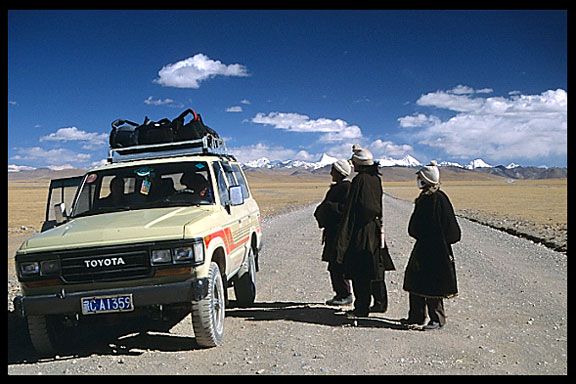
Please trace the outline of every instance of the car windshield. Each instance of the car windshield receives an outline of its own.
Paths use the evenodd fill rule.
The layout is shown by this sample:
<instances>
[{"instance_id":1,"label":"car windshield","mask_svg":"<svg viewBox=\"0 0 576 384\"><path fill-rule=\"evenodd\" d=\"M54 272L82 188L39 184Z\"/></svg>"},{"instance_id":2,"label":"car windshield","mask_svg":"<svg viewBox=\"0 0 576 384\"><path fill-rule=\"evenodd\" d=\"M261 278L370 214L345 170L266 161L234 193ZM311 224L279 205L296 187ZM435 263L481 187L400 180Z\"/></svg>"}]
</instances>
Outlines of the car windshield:
<instances>
[{"instance_id":1,"label":"car windshield","mask_svg":"<svg viewBox=\"0 0 576 384\"><path fill-rule=\"evenodd\" d=\"M205 205L214 203L214 197L209 168L206 162L180 162L118 168L90 172L85 176L71 212L72 217L119 211L176 206Z\"/></svg>"}]
</instances>

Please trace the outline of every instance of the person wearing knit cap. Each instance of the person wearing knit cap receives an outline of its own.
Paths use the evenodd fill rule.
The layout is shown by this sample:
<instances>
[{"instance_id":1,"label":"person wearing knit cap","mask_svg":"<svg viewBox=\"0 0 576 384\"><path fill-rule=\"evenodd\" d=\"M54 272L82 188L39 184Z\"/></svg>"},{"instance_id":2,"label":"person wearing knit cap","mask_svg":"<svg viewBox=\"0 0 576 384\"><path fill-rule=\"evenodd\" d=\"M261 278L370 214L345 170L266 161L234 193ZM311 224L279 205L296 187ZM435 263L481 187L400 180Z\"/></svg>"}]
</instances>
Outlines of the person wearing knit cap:
<instances>
[{"instance_id":1,"label":"person wearing knit cap","mask_svg":"<svg viewBox=\"0 0 576 384\"><path fill-rule=\"evenodd\" d=\"M378 163L374 162L372 153L356 144L353 148L352 163L357 174L352 181L339 230L336 247L336 259L338 263L342 264L346 275L351 278L355 297L353 310L348 315L352 317L359 317L368 316L371 309L370 304L373 284L379 287L380 293L373 296L382 301L379 305L379 311L384 312L387 307L387 299L383 279L385 270L394 270L393 264L388 254L385 261L381 247L382 209L382 187Z\"/></svg>"},{"instance_id":2,"label":"person wearing knit cap","mask_svg":"<svg viewBox=\"0 0 576 384\"><path fill-rule=\"evenodd\" d=\"M424 166L416 173L418 176L417 180L420 180L423 185L419 184L419 188L422 189L424 185L430 187L437 187L440 183L440 173L436 161L432 160L428 165Z\"/></svg>"},{"instance_id":3,"label":"person wearing knit cap","mask_svg":"<svg viewBox=\"0 0 576 384\"><path fill-rule=\"evenodd\" d=\"M351 304L353 299L352 297L350 281L345 278L342 265L336 262L335 251L336 239L338 227L344 212L344 206L349 190L351 184L349 178L351 171L351 166L347 160L339 160L332 164L330 175L333 183L321 204L315 210L314 215L320 228L323 228L322 242L324 245L322 256L322 260L328 262L328 269L330 276L332 287L335 293L334 297L326 301L326 304L339 306Z\"/></svg>"},{"instance_id":4,"label":"person wearing knit cap","mask_svg":"<svg viewBox=\"0 0 576 384\"><path fill-rule=\"evenodd\" d=\"M372 166L374 163L373 156L370 150L361 147L357 144L355 144L352 149L353 153L351 160L353 164L361 166Z\"/></svg>"},{"instance_id":5,"label":"person wearing knit cap","mask_svg":"<svg viewBox=\"0 0 576 384\"><path fill-rule=\"evenodd\" d=\"M451 245L459 241L461 237L461 231L455 216L452 205L448 197L440 188L440 173L435 161L417 170L417 182L421 192L415 201L414 210L409 221L408 232L416 241L405 270L403 289L409 293L409 317L400 321L409 325L424 325L427 308L429 322L421 330L431 330L438 329L444 326L446 322L443 299L453 297L458 294L454 257Z\"/></svg>"}]
</instances>

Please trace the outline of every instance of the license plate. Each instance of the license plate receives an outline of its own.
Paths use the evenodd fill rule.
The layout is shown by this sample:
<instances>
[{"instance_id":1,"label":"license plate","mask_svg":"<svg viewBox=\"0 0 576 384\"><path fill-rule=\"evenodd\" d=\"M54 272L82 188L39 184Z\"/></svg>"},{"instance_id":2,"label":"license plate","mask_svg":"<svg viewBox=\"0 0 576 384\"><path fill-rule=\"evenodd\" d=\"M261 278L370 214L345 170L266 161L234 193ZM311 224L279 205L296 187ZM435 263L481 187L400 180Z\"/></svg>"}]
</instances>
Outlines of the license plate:
<instances>
[{"instance_id":1,"label":"license plate","mask_svg":"<svg viewBox=\"0 0 576 384\"><path fill-rule=\"evenodd\" d=\"M81 298L82 311L83 315L110 313L134 311L134 308L132 298L132 294L127 294L125 295L101 296Z\"/></svg>"}]
</instances>

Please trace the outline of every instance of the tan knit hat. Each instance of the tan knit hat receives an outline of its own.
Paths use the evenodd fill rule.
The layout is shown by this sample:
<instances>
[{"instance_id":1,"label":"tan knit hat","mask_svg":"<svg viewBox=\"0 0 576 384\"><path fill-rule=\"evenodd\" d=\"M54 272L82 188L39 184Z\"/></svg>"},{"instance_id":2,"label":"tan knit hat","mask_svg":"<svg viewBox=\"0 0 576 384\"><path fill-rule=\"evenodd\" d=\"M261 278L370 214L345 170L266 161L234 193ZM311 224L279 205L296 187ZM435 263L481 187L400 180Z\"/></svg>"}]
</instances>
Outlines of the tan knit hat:
<instances>
[{"instance_id":1,"label":"tan knit hat","mask_svg":"<svg viewBox=\"0 0 576 384\"><path fill-rule=\"evenodd\" d=\"M332 167L339 173L345 177L345 178L349 176L351 172L351 167L350 163L346 160L339 160L332 164Z\"/></svg>"},{"instance_id":2,"label":"tan knit hat","mask_svg":"<svg viewBox=\"0 0 576 384\"><path fill-rule=\"evenodd\" d=\"M351 160L358 165L360 165L369 166L374 164L373 157L373 156L370 150L363 148L361 148L359 144L354 144L352 149L353 153Z\"/></svg>"},{"instance_id":3,"label":"tan knit hat","mask_svg":"<svg viewBox=\"0 0 576 384\"><path fill-rule=\"evenodd\" d=\"M433 160L427 165L422 167L416 174L420 176L423 181L429 185L434 186L440 183L440 173L435 160Z\"/></svg>"}]
</instances>

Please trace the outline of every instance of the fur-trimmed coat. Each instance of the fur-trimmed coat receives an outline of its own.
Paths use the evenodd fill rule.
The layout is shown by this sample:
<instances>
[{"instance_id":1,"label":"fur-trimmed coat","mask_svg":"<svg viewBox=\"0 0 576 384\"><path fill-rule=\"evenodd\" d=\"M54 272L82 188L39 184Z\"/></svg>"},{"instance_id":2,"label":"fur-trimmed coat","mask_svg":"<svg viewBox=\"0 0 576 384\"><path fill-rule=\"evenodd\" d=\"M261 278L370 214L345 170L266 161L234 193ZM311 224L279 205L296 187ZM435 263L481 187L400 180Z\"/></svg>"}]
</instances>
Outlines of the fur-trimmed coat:
<instances>
[{"instance_id":1,"label":"fur-trimmed coat","mask_svg":"<svg viewBox=\"0 0 576 384\"><path fill-rule=\"evenodd\" d=\"M461 231L456 219L452 205L444 192L439 189L433 192L428 191L422 192L415 202L415 206L409 222L408 232L411 237L415 238L416 242L412 251L405 271L403 289L414 294L428 297L445 298L456 296L458 292L453 252L451 245L459 241L461 237Z\"/></svg>"}]
</instances>

